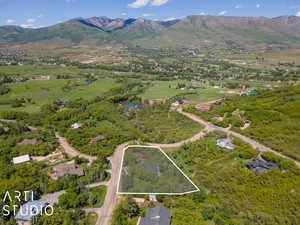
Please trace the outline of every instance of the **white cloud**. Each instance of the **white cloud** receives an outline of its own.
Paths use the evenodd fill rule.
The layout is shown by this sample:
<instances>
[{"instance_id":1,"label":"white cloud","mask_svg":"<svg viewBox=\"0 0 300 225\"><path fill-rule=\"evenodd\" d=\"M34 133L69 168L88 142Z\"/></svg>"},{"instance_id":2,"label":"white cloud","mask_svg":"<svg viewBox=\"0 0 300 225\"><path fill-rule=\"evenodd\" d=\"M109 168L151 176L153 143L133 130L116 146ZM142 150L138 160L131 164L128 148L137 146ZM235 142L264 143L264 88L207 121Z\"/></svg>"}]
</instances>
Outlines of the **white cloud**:
<instances>
[{"instance_id":1,"label":"white cloud","mask_svg":"<svg viewBox=\"0 0 300 225\"><path fill-rule=\"evenodd\" d=\"M156 15L150 13L146 13L142 15L144 16L142 17L151 17Z\"/></svg>"},{"instance_id":2,"label":"white cloud","mask_svg":"<svg viewBox=\"0 0 300 225\"><path fill-rule=\"evenodd\" d=\"M24 28L30 28L35 29L36 28L40 28L40 26L36 26L32 24L21 24L20 26Z\"/></svg>"},{"instance_id":3,"label":"white cloud","mask_svg":"<svg viewBox=\"0 0 300 225\"><path fill-rule=\"evenodd\" d=\"M139 8L147 6L150 2L150 0L136 0L136 1L128 5L130 8Z\"/></svg>"},{"instance_id":4,"label":"white cloud","mask_svg":"<svg viewBox=\"0 0 300 225\"><path fill-rule=\"evenodd\" d=\"M289 9L299 9L300 7L300 5L293 5L295 6L290 6Z\"/></svg>"},{"instance_id":5,"label":"white cloud","mask_svg":"<svg viewBox=\"0 0 300 225\"><path fill-rule=\"evenodd\" d=\"M199 15L206 16L204 15L208 15L204 12L201 12Z\"/></svg>"},{"instance_id":6,"label":"white cloud","mask_svg":"<svg viewBox=\"0 0 300 225\"><path fill-rule=\"evenodd\" d=\"M300 17L300 11L296 13L295 16L296 16Z\"/></svg>"},{"instance_id":7,"label":"white cloud","mask_svg":"<svg viewBox=\"0 0 300 225\"><path fill-rule=\"evenodd\" d=\"M13 19L6 19L5 22L6 24L10 24L15 22L15 20Z\"/></svg>"},{"instance_id":8,"label":"white cloud","mask_svg":"<svg viewBox=\"0 0 300 225\"><path fill-rule=\"evenodd\" d=\"M261 8L261 4L256 4L256 8Z\"/></svg>"},{"instance_id":9,"label":"white cloud","mask_svg":"<svg viewBox=\"0 0 300 225\"><path fill-rule=\"evenodd\" d=\"M167 18L163 20L167 22L168 21L172 21L177 19L174 17L170 17L172 18Z\"/></svg>"},{"instance_id":10,"label":"white cloud","mask_svg":"<svg viewBox=\"0 0 300 225\"><path fill-rule=\"evenodd\" d=\"M235 9L240 9L244 6L238 4L238 5L235 6Z\"/></svg>"},{"instance_id":11,"label":"white cloud","mask_svg":"<svg viewBox=\"0 0 300 225\"><path fill-rule=\"evenodd\" d=\"M29 18L25 21L28 23L33 23L37 20L33 18Z\"/></svg>"},{"instance_id":12,"label":"white cloud","mask_svg":"<svg viewBox=\"0 0 300 225\"><path fill-rule=\"evenodd\" d=\"M43 18L45 16L42 14L40 14L36 17L39 18Z\"/></svg>"},{"instance_id":13,"label":"white cloud","mask_svg":"<svg viewBox=\"0 0 300 225\"><path fill-rule=\"evenodd\" d=\"M165 4L170 0L153 0L151 4L154 6L160 6Z\"/></svg>"},{"instance_id":14,"label":"white cloud","mask_svg":"<svg viewBox=\"0 0 300 225\"><path fill-rule=\"evenodd\" d=\"M220 12L217 14L221 16L227 14L229 12L226 10L224 10Z\"/></svg>"},{"instance_id":15,"label":"white cloud","mask_svg":"<svg viewBox=\"0 0 300 225\"><path fill-rule=\"evenodd\" d=\"M127 13L123 13L120 15L124 16L127 16Z\"/></svg>"}]
</instances>

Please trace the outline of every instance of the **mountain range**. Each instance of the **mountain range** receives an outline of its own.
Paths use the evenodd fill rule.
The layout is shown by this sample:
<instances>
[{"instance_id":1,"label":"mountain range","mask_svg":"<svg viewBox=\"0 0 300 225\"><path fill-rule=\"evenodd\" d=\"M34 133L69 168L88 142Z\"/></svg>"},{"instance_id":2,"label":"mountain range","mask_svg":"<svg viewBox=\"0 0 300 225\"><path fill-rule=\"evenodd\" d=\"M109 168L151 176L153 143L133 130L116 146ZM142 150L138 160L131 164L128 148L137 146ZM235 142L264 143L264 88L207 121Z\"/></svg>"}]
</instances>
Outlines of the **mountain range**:
<instances>
[{"instance_id":1,"label":"mountain range","mask_svg":"<svg viewBox=\"0 0 300 225\"><path fill-rule=\"evenodd\" d=\"M0 26L0 45L4 46L8 45L23 44L27 43L59 41L64 44L68 45L87 44L87 43L99 45L104 44L113 44L136 45L152 48L163 47L191 47L196 48L205 45L214 45L218 44L230 46L231 45L243 46L260 45L300 45L300 17L292 16L283 16L274 18L258 17L238 17L216 16L191 16L181 19L169 21L158 21L148 20L140 18L136 19L112 19L103 17L81 18L75 18L71 20L51 26L36 29L24 28L17 26Z\"/></svg>"}]
</instances>

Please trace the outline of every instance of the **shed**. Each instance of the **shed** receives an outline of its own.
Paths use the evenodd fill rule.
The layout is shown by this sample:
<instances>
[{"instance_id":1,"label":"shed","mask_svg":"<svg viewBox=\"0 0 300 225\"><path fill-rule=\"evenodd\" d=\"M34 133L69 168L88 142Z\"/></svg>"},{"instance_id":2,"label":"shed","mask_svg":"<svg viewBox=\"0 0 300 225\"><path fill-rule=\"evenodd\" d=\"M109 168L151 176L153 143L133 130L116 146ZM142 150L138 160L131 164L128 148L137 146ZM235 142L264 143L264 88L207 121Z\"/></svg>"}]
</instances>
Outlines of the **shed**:
<instances>
[{"instance_id":1,"label":"shed","mask_svg":"<svg viewBox=\"0 0 300 225\"><path fill-rule=\"evenodd\" d=\"M29 162L31 160L29 155L25 155L17 157L16 157L12 159L13 164L15 165Z\"/></svg>"}]
</instances>

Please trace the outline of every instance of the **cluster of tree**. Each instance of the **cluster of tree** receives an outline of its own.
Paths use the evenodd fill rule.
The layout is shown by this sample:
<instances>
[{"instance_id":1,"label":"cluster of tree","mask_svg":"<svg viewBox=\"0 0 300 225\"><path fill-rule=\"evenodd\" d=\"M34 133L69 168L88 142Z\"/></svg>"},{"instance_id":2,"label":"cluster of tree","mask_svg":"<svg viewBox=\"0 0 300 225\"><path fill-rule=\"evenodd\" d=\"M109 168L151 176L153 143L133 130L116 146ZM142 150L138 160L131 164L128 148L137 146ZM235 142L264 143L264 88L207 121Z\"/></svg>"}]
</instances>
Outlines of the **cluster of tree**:
<instances>
[{"instance_id":1,"label":"cluster of tree","mask_svg":"<svg viewBox=\"0 0 300 225\"><path fill-rule=\"evenodd\" d=\"M10 88L8 86L4 85L0 85L0 96L3 95L4 95L10 92Z\"/></svg>"},{"instance_id":2,"label":"cluster of tree","mask_svg":"<svg viewBox=\"0 0 300 225\"><path fill-rule=\"evenodd\" d=\"M67 189L65 194L61 195L59 198L59 207L66 210L71 209L76 209L86 207L101 207L106 193L106 187L104 186L102 187L98 187L90 189L88 189L80 187L71 187Z\"/></svg>"},{"instance_id":3,"label":"cluster of tree","mask_svg":"<svg viewBox=\"0 0 300 225\"><path fill-rule=\"evenodd\" d=\"M130 197L126 198L120 203L119 204L116 209L115 209L113 214L112 225L133 225L137 224L137 218L140 214L140 210L138 206L134 200Z\"/></svg>"}]
</instances>

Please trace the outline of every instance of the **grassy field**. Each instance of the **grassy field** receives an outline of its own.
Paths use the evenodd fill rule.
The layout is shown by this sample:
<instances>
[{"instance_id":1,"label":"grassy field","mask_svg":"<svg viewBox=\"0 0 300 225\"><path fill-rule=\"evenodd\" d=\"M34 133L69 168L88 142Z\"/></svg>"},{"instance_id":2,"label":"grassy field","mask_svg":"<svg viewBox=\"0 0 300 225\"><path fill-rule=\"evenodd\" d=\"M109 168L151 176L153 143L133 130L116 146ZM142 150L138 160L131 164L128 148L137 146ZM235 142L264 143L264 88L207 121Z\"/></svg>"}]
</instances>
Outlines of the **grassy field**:
<instances>
[{"instance_id":1,"label":"grassy field","mask_svg":"<svg viewBox=\"0 0 300 225\"><path fill-rule=\"evenodd\" d=\"M189 81L177 80L173 81L156 81L152 82L152 84L144 93L139 96L143 98L144 99L148 99L167 98L171 98L179 94L186 94L192 92L196 94L186 96L186 100L197 101L209 101L214 100L220 98L224 96L224 94L220 93L220 92L225 89L217 89L209 87L192 91L188 90L183 90L174 88L178 83L183 84L189 84Z\"/></svg>"},{"instance_id":2,"label":"grassy field","mask_svg":"<svg viewBox=\"0 0 300 225\"><path fill-rule=\"evenodd\" d=\"M132 124L143 134L141 140L145 142L158 143L173 143L184 140L191 137L202 130L203 127L197 123L176 112L172 111L171 112L167 106L162 106L158 105L158 106L147 107L138 111L130 122Z\"/></svg>"},{"instance_id":3,"label":"grassy field","mask_svg":"<svg viewBox=\"0 0 300 225\"><path fill-rule=\"evenodd\" d=\"M31 80L26 82L10 84L11 92L5 95L0 97L0 101L3 100L20 98L31 99L33 103L25 103L24 105L25 107L16 108L12 108L11 105L0 105L0 110L5 110L9 109L20 110L31 112L38 111L40 106L51 102L57 99L64 99L66 100L80 98L87 99L91 99L94 97L99 96L112 88L117 86L114 80L110 79L101 79L89 85L84 84L84 80L80 80L74 81L82 86L75 87L73 90L63 91L63 87L68 83L68 80Z\"/></svg>"},{"instance_id":4,"label":"grassy field","mask_svg":"<svg viewBox=\"0 0 300 225\"><path fill-rule=\"evenodd\" d=\"M122 169L122 173L119 190L120 192L143 193L182 193L191 191L195 191L196 189L191 183L172 163L159 149L155 148L131 147L125 151L124 161Z\"/></svg>"},{"instance_id":5,"label":"grassy field","mask_svg":"<svg viewBox=\"0 0 300 225\"><path fill-rule=\"evenodd\" d=\"M67 75L72 77L76 76L80 74L84 74L85 72L96 72L96 70L92 70L86 71L88 70L81 69L74 67L69 66L67 67L63 67L55 65L31 65L15 66L9 65L11 66L0 66L0 72L2 72L7 75L18 76L30 78L45 75L55 76L58 75Z\"/></svg>"}]
</instances>

